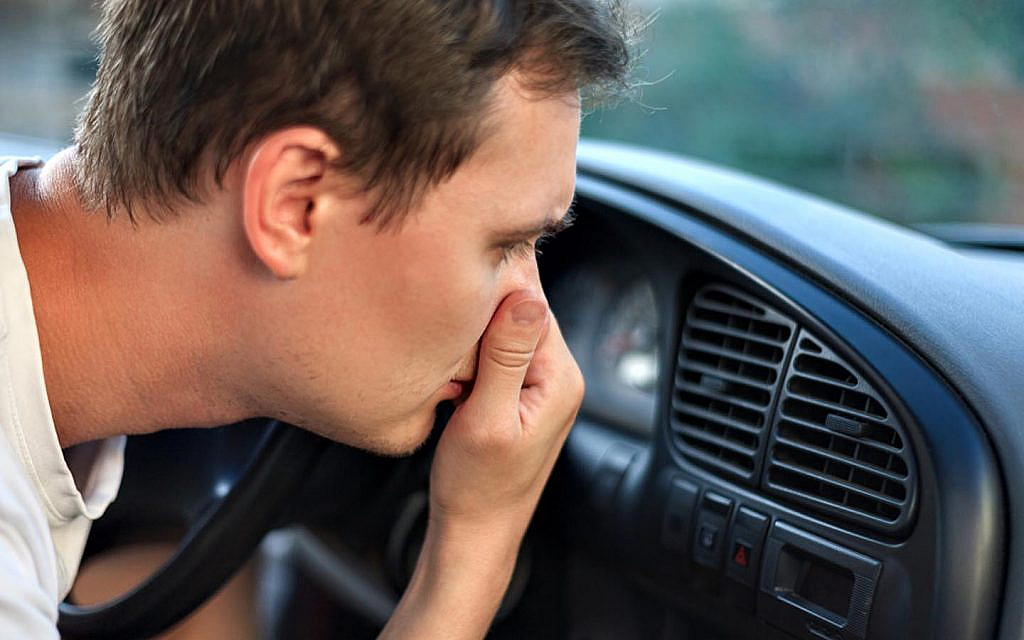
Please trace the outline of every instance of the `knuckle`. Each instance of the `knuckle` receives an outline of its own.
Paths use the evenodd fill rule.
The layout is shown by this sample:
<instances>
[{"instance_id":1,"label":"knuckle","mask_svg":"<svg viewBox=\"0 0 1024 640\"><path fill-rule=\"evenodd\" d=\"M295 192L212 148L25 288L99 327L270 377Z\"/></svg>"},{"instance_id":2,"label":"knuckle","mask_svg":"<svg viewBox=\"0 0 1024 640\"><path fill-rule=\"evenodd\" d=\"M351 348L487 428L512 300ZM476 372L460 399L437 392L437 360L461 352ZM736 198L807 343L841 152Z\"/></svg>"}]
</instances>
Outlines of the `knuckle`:
<instances>
[{"instance_id":1,"label":"knuckle","mask_svg":"<svg viewBox=\"0 0 1024 640\"><path fill-rule=\"evenodd\" d=\"M492 345L488 352L488 356L489 360L499 367L508 370L519 370L526 366L531 362L533 355L533 350L524 345Z\"/></svg>"},{"instance_id":2,"label":"knuckle","mask_svg":"<svg viewBox=\"0 0 1024 640\"><path fill-rule=\"evenodd\" d=\"M511 429L503 428L497 428L492 426L491 428L480 429L474 430L470 440L471 449L478 454L490 454L499 453L506 450L512 445L514 440Z\"/></svg>"},{"instance_id":3,"label":"knuckle","mask_svg":"<svg viewBox=\"0 0 1024 640\"><path fill-rule=\"evenodd\" d=\"M586 388L586 381L581 371L578 366L574 366L573 371L571 376L572 380L572 387L574 396L579 404L582 400L585 394Z\"/></svg>"},{"instance_id":4,"label":"knuckle","mask_svg":"<svg viewBox=\"0 0 1024 640\"><path fill-rule=\"evenodd\" d=\"M586 385L584 377L578 365L575 361L571 361L564 376L565 384L565 392L567 397L571 399L577 405L581 402L585 392Z\"/></svg>"}]
</instances>

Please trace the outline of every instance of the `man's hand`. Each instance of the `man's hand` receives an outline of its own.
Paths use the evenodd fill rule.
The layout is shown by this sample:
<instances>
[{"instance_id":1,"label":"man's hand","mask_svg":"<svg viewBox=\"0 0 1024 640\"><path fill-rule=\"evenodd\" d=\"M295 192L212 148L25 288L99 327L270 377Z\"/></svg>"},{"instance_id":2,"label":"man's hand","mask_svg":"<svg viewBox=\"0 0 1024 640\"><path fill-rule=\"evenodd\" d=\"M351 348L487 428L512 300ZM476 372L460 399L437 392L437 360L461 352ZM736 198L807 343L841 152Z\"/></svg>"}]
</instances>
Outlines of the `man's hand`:
<instances>
[{"instance_id":1,"label":"man's hand","mask_svg":"<svg viewBox=\"0 0 1024 640\"><path fill-rule=\"evenodd\" d=\"M431 476L430 520L426 538L412 581L382 637L453 638L483 638L508 583L521 539L582 400L583 379L544 300L524 290L508 296L497 309L481 341L475 386L467 399L453 414L437 446Z\"/></svg>"},{"instance_id":2,"label":"man's hand","mask_svg":"<svg viewBox=\"0 0 1024 640\"><path fill-rule=\"evenodd\" d=\"M434 460L431 477L431 519L447 526L521 525L525 527L576 414L582 396L583 380L545 301L522 291L508 296L496 312L481 342L475 387L469 397L455 412L441 437Z\"/></svg>"}]
</instances>

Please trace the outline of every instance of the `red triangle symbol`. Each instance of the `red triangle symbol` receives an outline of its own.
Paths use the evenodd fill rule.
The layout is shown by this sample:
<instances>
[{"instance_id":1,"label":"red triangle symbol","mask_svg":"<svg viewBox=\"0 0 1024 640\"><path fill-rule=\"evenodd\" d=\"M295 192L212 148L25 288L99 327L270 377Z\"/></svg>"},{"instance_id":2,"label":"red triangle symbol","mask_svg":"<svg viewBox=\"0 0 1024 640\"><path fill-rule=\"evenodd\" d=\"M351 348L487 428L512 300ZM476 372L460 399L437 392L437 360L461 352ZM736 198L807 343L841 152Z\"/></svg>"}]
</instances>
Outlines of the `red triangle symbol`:
<instances>
[{"instance_id":1,"label":"red triangle symbol","mask_svg":"<svg viewBox=\"0 0 1024 640\"><path fill-rule=\"evenodd\" d=\"M734 563L744 568L748 566L748 553L746 547L738 544L737 550L734 555Z\"/></svg>"}]
</instances>

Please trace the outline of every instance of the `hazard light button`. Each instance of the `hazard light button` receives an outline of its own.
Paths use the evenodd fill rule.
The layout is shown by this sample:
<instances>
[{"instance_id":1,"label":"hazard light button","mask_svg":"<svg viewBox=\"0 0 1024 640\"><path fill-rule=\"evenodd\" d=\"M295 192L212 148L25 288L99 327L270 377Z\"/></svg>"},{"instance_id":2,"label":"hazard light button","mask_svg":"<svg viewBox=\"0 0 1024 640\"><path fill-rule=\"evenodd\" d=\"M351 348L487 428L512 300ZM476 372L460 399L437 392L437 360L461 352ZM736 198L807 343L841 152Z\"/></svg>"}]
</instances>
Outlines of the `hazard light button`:
<instances>
[{"instance_id":1,"label":"hazard light button","mask_svg":"<svg viewBox=\"0 0 1024 640\"><path fill-rule=\"evenodd\" d=\"M736 512L728 542L729 560L726 564L726 574L734 580L751 588L756 586L765 536L770 522L767 516L742 505Z\"/></svg>"},{"instance_id":2,"label":"hazard light button","mask_svg":"<svg viewBox=\"0 0 1024 640\"><path fill-rule=\"evenodd\" d=\"M732 559L733 564L740 568L745 569L749 567L751 548L750 546L742 543L736 543L733 550Z\"/></svg>"}]
</instances>

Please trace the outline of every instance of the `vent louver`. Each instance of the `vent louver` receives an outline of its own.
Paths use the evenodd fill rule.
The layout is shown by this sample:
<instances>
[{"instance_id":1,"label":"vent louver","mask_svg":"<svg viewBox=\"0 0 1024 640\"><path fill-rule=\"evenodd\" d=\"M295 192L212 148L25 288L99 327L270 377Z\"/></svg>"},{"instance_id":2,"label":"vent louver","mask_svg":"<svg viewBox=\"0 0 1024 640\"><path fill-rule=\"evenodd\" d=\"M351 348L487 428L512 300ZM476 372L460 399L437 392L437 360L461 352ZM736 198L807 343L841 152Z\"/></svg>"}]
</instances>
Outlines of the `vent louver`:
<instances>
[{"instance_id":1,"label":"vent louver","mask_svg":"<svg viewBox=\"0 0 1024 640\"><path fill-rule=\"evenodd\" d=\"M847 521L891 533L903 526L909 518L916 482L916 474L903 427L878 391L847 362L806 331L802 329L783 386L765 464L764 487L770 491L825 513L836 515Z\"/></svg>"},{"instance_id":2,"label":"vent louver","mask_svg":"<svg viewBox=\"0 0 1024 640\"><path fill-rule=\"evenodd\" d=\"M782 378L782 370L796 330L795 323L774 309L730 287L710 284L699 290L688 308L679 349L671 416L671 431L673 443L684 457L698 465L752 484L757 480L771 414Z\"/></svg>"}]
</instances>

